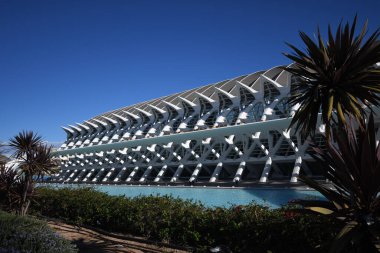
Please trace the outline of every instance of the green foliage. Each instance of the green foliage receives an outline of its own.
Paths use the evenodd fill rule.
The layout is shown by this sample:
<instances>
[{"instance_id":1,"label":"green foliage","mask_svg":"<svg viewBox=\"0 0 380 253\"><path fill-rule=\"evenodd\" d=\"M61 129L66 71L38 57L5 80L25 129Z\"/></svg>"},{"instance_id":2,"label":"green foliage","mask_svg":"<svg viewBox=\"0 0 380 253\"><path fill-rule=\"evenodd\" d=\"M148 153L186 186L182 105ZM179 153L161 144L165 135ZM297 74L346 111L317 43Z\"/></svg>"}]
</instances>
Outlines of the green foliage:
<instances>
[{"instance_id":1,"label":"green foliage","mask_svg":"<svg viewBox=\"0 0 380 253\"><path fill-rule=\"evenodd\" d=\"M26 217L17 216L0 211L0 252L9 252L48 253L72 253L77 252L74 246L62 238L47 226L47 224L38 220Z\"/></svg>"},{"instance_id":2,"label":"green foliage","mask_svg":"<svg viewBox=\"0 0 380 253\"><path fill-rule=\"evenodd\" d=\"M318 28L316 43L304 32L300 32L300 36L306 47L305 52L288 43L294 54L284 54L296 63L285 70L301 78L289 100L290 107L300 103L300 107L296 112L291 122L291 126L296 125L296 130L300 129L303 136L313 134L317 128L318 114L321 108L323 122L328 130L334 122L333 112L336 112L338 122L342 125L346 124L346 115L356 119L360 124L368 116L362 105L366 105L369 109L371 105L380 106L380 70L373 67L380 61L380 44L378 38L380 34L379 28L365 40L367 29L367 22L363 27L360 34L356 35L356 25L357 19L356 16L351 26L347 23L344 27L339 25L334 36L329 25L328 32L328 39L325 43Z\"/></svg>"},{"instance_id":3,"label":"green foliage","mask_svg":"<svg viewBox=\"0 0 380 253\"><path fill-rule=\"evenodd\" d=\"M349 249L357 248L359 252L380 252L380 147L377 143L373 115L371 114L367 125L358 129L351 127L335 130L333 134L336 145L329 142L326 151L317 146L313 147L317 155L313 155L314 159L321 163L325 169L325 177L330 180L335 189L331 189L315 181L304 176L299 179L321 193L329 200L327 201L296 201L295 203L300 204L304 209L313 212L326 214L344 221L346 225L338 235L331 248L330 252L345 252Z\"/></svg>"},{"instance_id":4,"label":"green foliage","mask_svg":"<svg viewBox=\"0 0 380 253\"><path fill-rule=\"evenodd\" d=\"M18 210L23 198L25 186L25 182L23 177L17 170L12 167L8 167L4 165L0 165L0 197L3 201L2 200L0 204L3 210L11 211ZM30 184L26 194L27 198L31 198L33 194L33 190L34 184Z\"/></svg>"},{"instance_id":5,"label":"green foliage","mask_svg":"<svg viewBox=\"0 0 380 253\"><path fill-rule=\"evenodd\" d=\"M5 163L0 163L0 195L5 196L8 201L7 205L9 209L15 209L19 215L25 215L27 212L34 195L34 179L38 179L47 174L51 174L55 172L57 164L56 159L52 157L52 147L45 144L40 136L30 131L24 131L10 139L8 146L11 148L12 156L17 162L17 168L6 168Z\"/></svg>"},{"instance_id":6,"label":"green foliage","mask_svg":"<svg viewBox=\"0 0 380 253\"><path fill-rule=\"evenodd\" d=\"M254 204L243 206L234 206L230 208L207 208L200 204L167 196L142 196L134 198L127 198L123 196L110 196L90 188L62 188L58 189L46 188L38 188L38 204L32 205L32 210L37 214L61 219L81 225L89 225L111 231L145 237L153 240L173 243L179 245L192 247L196 252L203 252L212 246L224 244L231 248L233 252L266 252L270 250L274 252L322 252L337 233L340 223L325 217L316 217L312 215L297 215L286 209L273 210Z\"/></svg>"}]
</instances>

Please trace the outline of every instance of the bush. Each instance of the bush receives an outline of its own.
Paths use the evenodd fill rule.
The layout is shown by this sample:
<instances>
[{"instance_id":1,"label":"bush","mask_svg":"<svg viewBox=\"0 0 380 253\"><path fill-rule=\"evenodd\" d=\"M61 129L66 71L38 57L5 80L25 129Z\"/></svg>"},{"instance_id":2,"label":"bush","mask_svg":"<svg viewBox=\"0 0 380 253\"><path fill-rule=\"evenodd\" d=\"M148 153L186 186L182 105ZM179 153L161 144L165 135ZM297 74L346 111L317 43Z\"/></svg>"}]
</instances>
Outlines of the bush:
<instances>
[{"instance_id":1,"label":"bush","mask_svg":"<svg viewBox=\"0 0 380 253\"><path fill-rule=\"evenodd\" d=\"M179 245L193 247L195 251L203 251L212 246L224 244L231 248L233 252L304 252L324 252L342 224L322 216L297 215L284 208L273 210L253 203L246 206L235 206L228 208L208 208L199 203L178 199L168 196L142 196L134 198L127 198L123 196L110 196L90 188L62 188L58 189L46 188L38 188L37 204L33 205L34 213L61 219L81 225L93 226L110 231L142 236L153 240L172 243Z\"/></svg>"},{"instance_id":2,"label":"bush","mask_svg":"<svg viewBox=\"0 0 380 253\"><path fill-rule=\"evenodd\" d=\"M50 229L45 222L31 218L18 216L0 211L0 252L20 252L57 253L72 253L77 251L73 245L72 245L66 240L62 238L51 229Z\"/></svg>"}]
</instances>

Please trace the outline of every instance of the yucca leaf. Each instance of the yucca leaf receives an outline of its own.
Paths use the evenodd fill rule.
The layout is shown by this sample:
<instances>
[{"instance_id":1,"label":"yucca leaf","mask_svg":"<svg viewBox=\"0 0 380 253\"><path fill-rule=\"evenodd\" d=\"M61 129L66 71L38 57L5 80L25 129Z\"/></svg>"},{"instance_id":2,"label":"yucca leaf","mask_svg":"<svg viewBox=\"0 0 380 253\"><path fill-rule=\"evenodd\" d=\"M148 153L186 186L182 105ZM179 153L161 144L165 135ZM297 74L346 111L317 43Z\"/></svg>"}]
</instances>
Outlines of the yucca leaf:
<instances>
[{"instance_id":1,"label":"yucca leaf","mask_svg":"<svg viewBox=\"0 0 380 253\"><path fill-rule=\"evenodd\" d=\"M345 116L343 110L342 111L342 106L340 102L337 102L336 104L337 114L338 112L338 117L340 121L342 124L346 124Z\"/></svg>"},{"instance_id":2,"label":"yucca leaf","mask_svg":"<svg viewBox=\"0 0 380 253\"><path fill-rule=\"evenodd\" d=\"M347 202L341 195L330 189L307 177L300 174L299 178L301 182L303 182L312 188L316 190L333 203L338 210L342 210Z\"/></svg>"},{"instance_id":3,"label":"yucca leaf","mask_svg":"<svg viewBox=\"0 0 380 253\"><path fill-rule=\"evenodd\" d=\"M380 221L376 222L376 223L369 226L368 225L368 230L371 237L371 240L374 246L377 250L379 253L380 251Z\"/></svg>"},{"instance_id":4,"label":"yucca leaf","mask_svg":"<svg viewBox=\"0 0 380 253\"><path fill-rule=\"evenodd\" d=\"M331 94L328 100L328 106L326 114L327 114L327 118L326 116L327 122L330 120L332 113L334 101L334 96L332 95Z\"/></svg>"},{"instance_id":5,"label":"yucca leaf","mask_svg":"<svg viewBox=\"0 0 380 253\"><path fill-rule=\"evenodd\" d=\"M357 222L353 221L349 221L345 226L338 234L331 246L329 252L332 253L336 253L343 252L348 249L346 248L348 247L351 240L362 232Z\"/></svg>"},{"instance_id":6,"label":"yucca leaf","mask_svg":"<svg viewBox=\"0 0 380 253\"><path fill-rule=\"evenodd\" d=\"M312 200L296 200L292 201L292 204L297 204L303 206L304 209L309 210L316 213L327 215L331 214L337 211L337 209L335 205L330 202L326 201Z\"/></svg>"},{"instance_id":7,"label":"yucca leaf","mask_svg":"<svg viewBox=\"0 0 380 253\"><path fill-rule=\"evenodd\" d=\"M380 56L379 29L371 34L365 42L364 37L367 31L367 23L363 26L359 35L355 37L355 31L357 23L357 18L356 16L351 26L347 23L342 29L342 22L338 27L334 36L331 30L331 26L328 27L328 39L326 44L323 40L321 34L318 28L317 44L306 34L300 31L300 37L306 46L306 50L301 50L292 45L288 44L295 54L284 54L296 63L287 69L290 73L304 78L298 87L301 91L298 95L291 96L289 104L294 105L298 103L302 106L294 115L303 114L292 122L291 126L296 126L296 130L301 132L303 136L309 134L313 135L317 126L318 111L313 108L322 106L323 122L328 126L334 118L330 114L335 111L338 113L338 117L342 124L346 124L346 116L353 117L361 122L367 116L362 108L362 103L366 104L369 108L372 105L380 105L380 98L377 93L380 93L380 74L373 70L372 66L380 61ZM334 96L333 107L323 105L324 104L330 104L331 96ZM310 96L307 91L310 91Z\"/></svg>"},{"instance_id":8,"label":"yucca leaf","mask_svg":"<svg viewBox=\"0 0 380 253\"><path fill-rule=\"evenodd\" d=\"M306 207L304 208L320 214L329 215L335 212L333 210L321 207Z\"/></svg>"}]
</instances>

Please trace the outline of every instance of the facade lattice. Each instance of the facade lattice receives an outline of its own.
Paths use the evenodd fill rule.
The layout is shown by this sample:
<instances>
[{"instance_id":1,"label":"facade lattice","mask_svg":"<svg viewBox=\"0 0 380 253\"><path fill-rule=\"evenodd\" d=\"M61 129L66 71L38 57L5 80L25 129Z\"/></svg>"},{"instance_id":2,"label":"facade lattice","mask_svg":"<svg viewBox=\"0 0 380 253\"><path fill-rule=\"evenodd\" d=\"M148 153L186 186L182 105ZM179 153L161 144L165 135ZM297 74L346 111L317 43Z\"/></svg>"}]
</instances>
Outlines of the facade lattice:
<instances>
[{"instance_id":1,"label":"facade lattice","mask_svg":"<svg viewBox=\"0 0 380 253\"><path fill-rule=\"evenodd\" d=\"M63 127L67 135L67 140L55 154L61 158L60 172L52 179L59 182L98 183L193 183L201 182L216 183L263 182L284 181L297 182L297 176L301 173L317 177L321 175L321 167L313 161L306 151L310 151L309 142L287 130L291 116L297 108L289 108L287 101L290 93L294 91L294 84L299 80L279 66L266 71L262 71L145 102L108 112L77 124ZM319 127L316 139L319 145L324 146L323 128Z\"/></svg>"}]
</instances>

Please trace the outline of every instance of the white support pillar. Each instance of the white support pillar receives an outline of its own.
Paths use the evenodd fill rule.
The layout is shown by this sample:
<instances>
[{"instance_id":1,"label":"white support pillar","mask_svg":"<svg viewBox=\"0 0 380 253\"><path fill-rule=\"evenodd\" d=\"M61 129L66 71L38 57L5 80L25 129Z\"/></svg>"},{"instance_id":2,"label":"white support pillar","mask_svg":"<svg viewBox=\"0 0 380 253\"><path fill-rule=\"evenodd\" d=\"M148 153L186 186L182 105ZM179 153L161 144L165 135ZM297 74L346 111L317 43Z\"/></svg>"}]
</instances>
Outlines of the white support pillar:
<instances>
[{"instance_id":1,"label":"white support pillar","mask_svg":"<svg viewBox=\"0 0 380 253\"><path fill-rule=\"evenodd\" d=\"M161 181L162 176L163 176L166 171L168 167L167 165L164 165L161 169L158 174L154 180L154 182L158 182Z\"/></svg>"},{"instance_id":2,"label":"white support pillar","mask_svg":"<svg viewBox=\"0 0 380 253\"><path fill-rule=\"evenodd\" d=\"M110 170L103 179L102 182L105 182L109 180L107 179L111 176L109 175L113 175L112 174L115 170L115 168L111 168Z\"/></svg>"},{"instance_id":3,"label":"white support pillar","mask_svg":"<svg viewBox=\"0 0 380 253\"><path fill-rule=\"evenodd\" d=\"M64 180L69 172L70 172L70 170L66 170L63 174L62 172L61 178L60 176L59 181L64 181Z\"/></svg>"},{"instance_id":4,"label":"white support pillar","mask_svg":"<svg viewBox=\"0 0 380 253\"><path fill-rule=\"evenodd\" d=\"M105 170L105 168L102 168L95 176L92 180L92 182L95 182L100 181L100 178L103 174Z\"/></svg>"},{"instance_id":5,"label":"white support pillar","mask_svg":"<svg viewBox=\"0 0 380 253\"><path fill-rule=\"evenodd\" d=\"M202 168L202 163L199 163L194 170L190 179L189 182L193 182L197 179L198 175Z\"/></svg>"},{"instance_id":6,"label":"white support pillar","mask_svg":"<svg viewBox=\"0 0 380 253\"><path fill-rule=\"evenodd\" d=\"M300 156L299 155L296 159L292 174L292 176L290 182L292 183L296 183L298 181L298 177L300 172L302 161L302 157Z\"/></svg>"},{"instance_id":7,"label":"white support pillar","mask_svg":"<svg viewBox=\"0 0 380 253\"><path fill-rule=\"evenodd\" d=\"M241 180L242 175L244 170L246 166L246 162L244 161L242 161L239 165L237 171L233 180L233 182L240 182Z\"/></svg>"},{"instance_id":8,"label":"white support pillar","mask_svg":"<svg viewBox=\"0 0 380 253\"><path fill-rule=\"evenodd\" d=\"M78 170L74 170L70 175L65 181L66 182L70 181L77 171Z\"/></svg>"},{"instance_id":9,"label":"white support pillar","mask_svg":"<svg viewBox=\"0 0 380 253\"><path fill-rule=\"evenodd\" d=\"M123 176L126 172L127 168L125 167L123 167L114 179L113 181L116 182L120 181L121 177L123 177Z\"/></svg>"},{"instance_id":10,"label":"white support pillar","mask_svg":"<svg viewBox=\"0 0 380 253\"><path fill-rule=\"evenodd\" d=\"M268 158L265 164L260 180L261 183L267 182L269 174L271 169L272 161L271 157L268 157Z\"/></svg>"},{"instance_id":11,"label":"white support pillar","mask_svg":"<svg viewBox=\"0 0 380 253\"><path fill-rule=\"evenodd\" d=\"M93 173L94 173L95 169L91 169L89 173L87 174L83 180L83 182L86 182Z\"/></svg>"},{"instance_id":12,"label":"white support pillar","mask_svg":"<svg viewBox=\"0 0 380 253\"><path fill-rule=\"evenodd\" d=\"M152 171L152 168L154 167L150 166L148 167L147 168L143 175L140 179L139 182L145 182L146 180L146 176L147 178Z\"/></svg>"},{"instance_id":13,"label":"white support pillar","mask_svg":"<svg viewBox=\"0 0 380 253\"><path fill-rule=\"evenodd\" d=\"M74 180L74 182L78 182L80 178L84 178L83 177L87 171L87 169L83 169L77 176Z\"/></svg>"},{"instance_id":14,"label":"white support pillar","mask_svg":"<svg viewBox=\"0 0 380 253\"><path fill-rule=\"evenodd\" d=\"M132 171L128 177L126 181L126 182L130 182L134 176L137 172L139 168L137 165Z\"/></svg>"},{"instance_id":15,"label":"white support pillar","mask_svg":"<svg viewBox=\"0 0 380 253\"><path fill-rule=\"evenodd\" d=\"M182 164L180 164L177 169L175 173L170 182L176 182L178 178L181 174L184 168L184 165Z\"/></svg>"},{"instance_id":16,"label":"white support pillar","mask_svg":"<svg viewBox=\"0 0 380 253\"><path fill-rule=\"evenodd\" d=\"M219 162L214 170L214 171L209 181L210 182L214 182L218 179L220 172L221 171L223 167L223 163Z\"/></svg>"}]
</instances>

